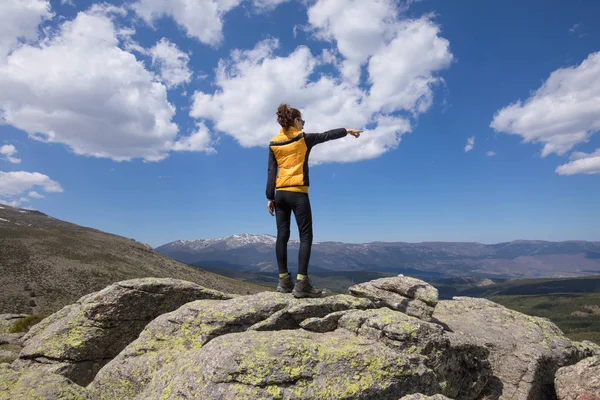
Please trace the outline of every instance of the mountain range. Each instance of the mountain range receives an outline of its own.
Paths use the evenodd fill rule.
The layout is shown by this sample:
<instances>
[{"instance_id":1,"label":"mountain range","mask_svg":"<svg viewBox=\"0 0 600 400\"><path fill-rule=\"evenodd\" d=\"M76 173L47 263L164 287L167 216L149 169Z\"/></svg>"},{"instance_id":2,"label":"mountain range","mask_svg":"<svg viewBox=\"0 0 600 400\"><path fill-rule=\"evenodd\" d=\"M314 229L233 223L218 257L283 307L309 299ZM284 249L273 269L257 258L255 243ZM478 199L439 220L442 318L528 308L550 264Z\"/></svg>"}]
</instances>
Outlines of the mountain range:
<instances>
[{"instance_id":1,"label":"mountain range","mask_svg":"<svg viewBox=\"0 0 600 400\"><path fill-rule=\"evenodd\" d=\"M421 243L389 242L354 243L332 242L313 242L310 270L314 273L329 271L373 271L411 274L426 279L441 279L456 276L476 276L500 279L557 277L570 277L600 274L600 242L578 241L553 242L533 240L517 240L496 244L486 244L471 242L425 242ZM274 249L276 238L272 235L244 233L217 239L179 240L157 247L157 252L191 265L224 268L248 272L275 272L277 268ZM295 270L299 241L290 241L288 258L291 271Z\"/></svg>"}]
</instances>

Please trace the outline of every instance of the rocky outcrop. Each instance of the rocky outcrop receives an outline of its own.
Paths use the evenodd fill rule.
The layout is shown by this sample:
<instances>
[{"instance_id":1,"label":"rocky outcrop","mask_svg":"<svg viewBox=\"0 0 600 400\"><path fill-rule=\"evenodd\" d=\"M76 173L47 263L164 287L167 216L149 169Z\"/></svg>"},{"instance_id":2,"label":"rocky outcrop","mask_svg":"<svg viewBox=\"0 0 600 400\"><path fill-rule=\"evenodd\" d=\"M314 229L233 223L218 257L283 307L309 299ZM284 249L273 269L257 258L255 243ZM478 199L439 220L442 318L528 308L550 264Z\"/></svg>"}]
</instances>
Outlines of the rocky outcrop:
<instances>
[{"instance_id":1,"label":"rocky outcrop","mask_svg":"<svg viewBox=\"0 0 600 400\"><path fill-rule=\"evenodd\" d=\"M341 295L318 299L298 300L289 295L277 293L262 293L224 301L196 301L159 317L147 326L140 336L102 369L88 388L94 399L152 399L186 397L226 399L284 398L288 399L349 398L359 399L398 397L417 391L430 394L445 393L460 399L474 399L486 384L490 369L486 349L480 346L462 345L454 346L442 326L427 322L387 308L377 308L377 300Z\"/></svg>"},{"instance_id":2,"label":"rocky outcrop","mask_svg":"<svg viewBox=\"0 0 600 400\"><path fill-rule=\"evenodd\" d=\"M560 368L556 373L555 382L555 386L558 400L600 400L600 356L596 356L585 359L574 365Z\"/></svg>"},{"instance_id":3,"label":"rocky outcrop","mask_svg":"<svg viewBox=\"0 0 600 400\"><path fill-rule=\"evenodd\" d=\"M412 316L426 320L430 318L437 303L439 298L437 289L430 285L418 279L400 275L399 277L377 279L372 281L355 285L349 288L349 293L355 296L368 298L375 302L379 306L385 306Z\"/></svg>"},{"instance_id":4,"label":"rocky outcrop","mask_svg":"<svg viewBox=\"0 0 600 400\"><path fill-rule=\"evenodd\" d=\"M593 354L595 350L592 347L574 343L565 337L558 327L547 319L528 316L509 309L485 299L464 297L456 297L450 301L442 301L436 306L433 317L445 324L457 334L455 340L465 343L479 344L489 349L493 376L484 393L485 398L490 400L499 399L550 400L556 398L554 387L554 376L558 368L576 363L580 360Z\"/></svg>"},{"instance_id":5,"label":"rocky outcrop","mask_svg":"<svg viewBox=\"0 0 600 400\"><path fill-rule=\"evenodd\" d=\"M553 385L554 373L559 367L573 364L599 350L591 343L571 342L548 320L526 316L486 300L461 297L439 303L436 289L421 280L400 276L352 286L349 295L338 295L317 299L296 299L289 294L270 292L234 297L202 288L190 283L170 280L141 280L120 282L67 307L38 324L27 335L21 358L0 371L0 396L25 393L34 376L37 382L30 387L50 393L48 398L63 398L54 393L65 390L75 390L74 398L139 400L191 398L214 399L309 399L484 400L497 399L550 400L556 398Z\"/></svg>"},{"instance_id":6,"label":"rocky outcrop","mask_svg":"<svg viewBox=\"0 0 600 400\"><path fill-rule=\"evenodd\" d=\"M68 306L33 326L24 339L24 346L15 365L41 368L64 376L81 385L87 385L93 378L99 369L118 354L137 337L147 324L161 314L171 311L189 302L199 299L229 299L231 296L205 288L190 282L165 278L143 278L116 283L100 291L83 297L77 303Z\"/></svg>"},{"instance_id":7,"label":"rocky outcrop","mask_svg":"<svg viewBox=\"0 0 600 400\"><path fill-rule=\"evenodd\" d=\"M189 359L191 350L199 350L207 343L217 337L232 333L248 331L289 329L300 327L297 321L312 315L322 316L332 311L372 307L372 303L367 300L345 295L334 296L321 299L307 299L298 301L288 294L266 292L255 295L241 297L226 301L198 301L190 303L171 313L163 315L149 324L142 334L102 370L90 386L90 390L99 398L133 398L139 395L154 377L165 373L179 359Z\"/></svg>"},{"instance_id":8,"label":"rocky outcrop","mask_svg":"<svg viewBox=\"0 0 600 400\"><path fill-rule=\"evenodd\" d=\"M34 369L14 369L5 364L0 364L0 400L27 399L46 399L85 400L89 398L86 390L61 375L53 374L46 371Z\"/></svg>"}]
</instances>

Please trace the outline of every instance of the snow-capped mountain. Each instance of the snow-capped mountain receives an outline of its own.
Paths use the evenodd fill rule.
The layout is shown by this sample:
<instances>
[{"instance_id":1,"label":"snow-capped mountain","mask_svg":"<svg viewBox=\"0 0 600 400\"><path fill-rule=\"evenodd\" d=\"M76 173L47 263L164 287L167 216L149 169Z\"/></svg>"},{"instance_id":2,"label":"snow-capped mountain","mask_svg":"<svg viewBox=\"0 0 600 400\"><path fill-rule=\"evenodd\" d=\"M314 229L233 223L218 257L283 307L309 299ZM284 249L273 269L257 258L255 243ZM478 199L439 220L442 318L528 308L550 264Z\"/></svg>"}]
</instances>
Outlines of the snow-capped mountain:
<instances>
[{"instance_id":1,"label":"snow-capped mountain","mask_svg":"<svg viewBox=\"0 0 600 400\"><path fill-rule=\"evenodd\" d=\"M211 239L185 240L179 240L172 242L160 247L161 248L166 247L164 248L187 250L198 250L205 249L217 246L221 248L230 249L234 249L246 246L251 244L256 245L262 244L269 245L274 245L276 241L276 237L265 234L257 234L241 233L230 236L221 238Z\"/></svg>"},{"instance_id":2,"label":"snow-capped mountain","mask_svg":"<svg viewBox=\"0 0 600 400\"><path fill-rule=\"evenodd\" d=\"M579 241L554 242L517 240L510 242L488 245L479 243L459 242L433 242L415 243L393 242L352 243L332 242L313 242L310 266L311 271L355 271L360 270L416 274L423 277L434 278L469 275L507 278L577 276L600 273L600 243ZM186 263L201 266L221 267L252 272L273 272L277 270L275 255L276 237L271 235L243 233L216 239L180 240L158 247L155 251ZM291 271L296 269L299 241L290 241L288 245L288 263Z\"/></svg>"}]
</instances>

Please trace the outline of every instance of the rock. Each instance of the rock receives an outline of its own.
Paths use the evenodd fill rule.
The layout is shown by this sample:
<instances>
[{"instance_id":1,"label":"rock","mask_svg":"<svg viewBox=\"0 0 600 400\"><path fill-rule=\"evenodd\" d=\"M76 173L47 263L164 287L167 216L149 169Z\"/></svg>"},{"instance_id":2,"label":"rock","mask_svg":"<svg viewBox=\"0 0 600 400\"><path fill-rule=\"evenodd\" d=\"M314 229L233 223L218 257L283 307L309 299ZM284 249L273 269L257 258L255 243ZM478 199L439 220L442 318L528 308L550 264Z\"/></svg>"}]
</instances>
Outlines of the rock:
<instances>
[{"instance_id":1,"label":"rock","mask_svg":"<svg viewBox=\"0 0 600 400\"><path fill-rule=\"evenodd\" d=\"M130 344L122 353L103 368L88 389L98 398L112 399L117 398L134 398L164 365L175 362L179 357L187 357L187 352L201 348L215 337L229 333L251 330L297 329L302 320L315 316L322 316L332 311L373 306L370 301L345 295L332 296L320 299L295 299L290 295L272 292L264 292L255 295L243 296L227 301L213 301L203 300L190 303L171 313L162 315L149 324L136 341Z\"/></svg>"},{"instance_id":2,"label":"rock","mask_svg":"<svg viewBox=\"0 0 600 400\"><path fill-rule=\"evenodd\" d=\"M338 326L362 336L380 341L396 351L408 355L417 355L422 357L422 363L435 372L437 386L432 393L440 393L458 399L474 399L481 392L491 375L491 368L487 358L489 353L485 347L456 340L454 335L445 331L441 325L429 323L408 315L383 308L383 309L360 311L347 311L338 321Z\"/></svg>"},{"instance_id":3,"label":"rock","mask_svg":"<svg viewBox=\"0 0 600 400\"><path fill-rule=\"evenodd\" d=\"M338 322L341 317L347 313L344 310L339 312L334 312L325 316L321 318L315 317L309 318L301 322L300 325L303 329L311 331L323 333L333 331L338 328Z\"/></svg>"},{"instance_id":4,"label":"rock","mask_svg":"<svg viewBox=\"0 0 600 400\"><path fill-rule=\"evenodd\" d=\"M463 297L454 297L453 300L439 302L432 317L445 324L456 333L454 341L481 345L490 349L490 360L494 376L490 380L484 394L488 400L503 399L547 400L555 398L554 385L554 375L558 368L576 363L583 358L593 354L593 348L575 344L565 337L558 327L547 319L529 316L513 311L486 299Z\"/></svg>"},{"instance_id":5,"label":"rock","mask_svg":"<svg viewBox=\"0 0 600 400\"><path fill-rule=\"evenodd\" d=\"M442 327L386 308L377 310L364 309L373 305L369 300L342 295L319 299L297 300L286 294L267 292L225 301L202 300L187 304L175 311L161 316L148 325L138 338L102 369L87 389L95 399L151 399L185 397L220 399L288 398L293 399L328 398L385 398L416 392L454 394L460 399L475 399L484 386L491 370L487 359L488 351L483 347L472 345L453 346ZM297 327L326 325L335 331L324 333L310 332Z\"/></svg>"},{"instance_id":6,"label":"rock","mask_svg":"<svg viewBox=\"0 0 600 400\"><path fill-rule=\"evenodd\" d=\"M15 322L28 316L27 314L0 314L0 334L7 333L9 333Z\"/></svg>"},{"instance_id":7,"label":"rock","mask_svg":"<svg viewBox=\"0 0 600 400\"><path fill-rule=\"evenodd\" d=\"M24 337L24 333L20 332L21 333L0 333L0 345L5 345L7 344L12 345L16 345L21 346L22 340L23 335Z\"/></svg>"},{"instance_id":8,"label":"rock","mask_svg":"<svg viewBox=\"0 0 600 400\"><path fill-rule=\"evenodd\" d=\"M67 378L59 375L47 373L40 370L22 369L16 370L11 368L5 364L0 364L0 400L25 399L49 399L80 400L89 399L85 389L75 384Z\"/></svg>"},{"instance_id":9,"label":"rock","mask_svg":"<svg viewBox=\"0 0 600 400\"><path fill-rule=\"evenodd\" d=\"M278 332L249 331L221 336L213 340L201 349L193 350L170 366L163 368L147 386L139 398L144 399L202 398L209 399L369 399L398 397L416 391L428 392L436 381L434 373L405 355L390 350L384 344L342 331L317 333L300 330L287 330Z\"/></svg>"},{"instance_id":10,"label":"rock","mask_svg":"<svg viewBox=\"0 0 600 400\"><path fill-rule=\"evenodd\" d=\"M600 400L600 356L593 356L585 359L574 365L560 368L557 372L555 378L555 386L558 400Z\"/></svg>"},{"instance_id":11,"label":"rock","mask_svg":"<svg viewBox=\"0 0 600 400\"><path fill-rule=\"evenodd\" d=\"M383 278L355 285L349 288L349 293L355 296L368 298L379 306L386 306L390 308L424 320L429 320L438 301L438 291L432 286L421 280L404 276Z\"/></svg>"},{"instance_id":12,"label":"rock","mask_svg":"<svg viewBox=\"0 0 600 400\"><path fill-rule=\"evenodd\" d=\"M418 393L419 394L412 394L405 396L398 400L453 400L441 394L432 395L434 396L429 396Z\"/></svg>"},{"instance_id":13,"label":"rock","mask_svg":"<svg viewBox=\"0 0 600 400\"><path fill-rule=\"evenodd\" d=\"M228 299L232 296L204 288L194 283L172 279L143 278L116 283L98 292L83 297L75 304L66 307L32 327L24 338L24 346L19 359L13 365L21 367L37 367L52 372L61 374L84 387L90 382L101 367L117 355L131 342L136 339L147 324L159 315L173 310L188 302L200 299Z\"/></svg>"},{"instance_id":14,"label":"rock","mask_svg":"<svg viewBox=\"0 0 600 400\"><path fill-rule=\"evenodd\" d=\"M323 298L305 299L302 301L293 301L289 303L287 307L275 313L268 318L250 327L251 330L268 330L295 329L301 326L300 323L309 318L320 318L339 311L354 309L362 309L375 308L375 304L367 299L362 299L347 295L336 295Z\"/></svg>"},{"instance_id":15,"label":"rock","mask_svg":"<svg viewBox=\"0 0 600 400\"><path fill-rule=\"evenodd\" d=\"M10 363L17 359L19 353L15 351L12 351L0 349L0 363Z\"/></svg>"}]
</instances>

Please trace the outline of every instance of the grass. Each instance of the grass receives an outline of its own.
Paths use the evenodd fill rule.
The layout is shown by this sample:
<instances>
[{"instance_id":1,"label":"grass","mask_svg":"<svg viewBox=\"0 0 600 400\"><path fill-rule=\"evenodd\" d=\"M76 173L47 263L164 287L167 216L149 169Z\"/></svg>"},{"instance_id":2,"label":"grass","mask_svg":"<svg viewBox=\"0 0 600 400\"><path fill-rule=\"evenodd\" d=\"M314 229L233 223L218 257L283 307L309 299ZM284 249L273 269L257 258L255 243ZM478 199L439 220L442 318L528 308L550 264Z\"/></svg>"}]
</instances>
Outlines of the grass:
<instances>
[{"instance_id":1,"label":"grass","mask_svg":"<svg viewBox=\"0 0 600 400\"><path fill-rule=\"evenodd\" d=\"M38 323L49 315L43 314L33 314L17 321L13 325L9 331L9 333L13 333L26 332L34 325Z\"/></svg>"}]
</instances>

